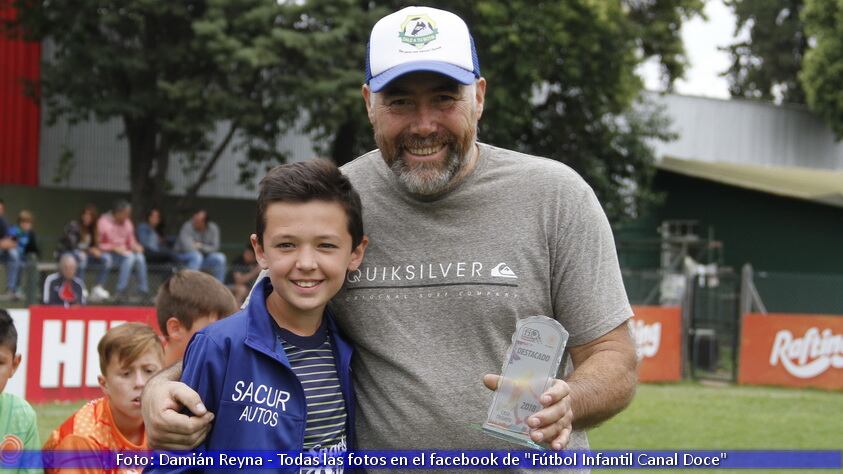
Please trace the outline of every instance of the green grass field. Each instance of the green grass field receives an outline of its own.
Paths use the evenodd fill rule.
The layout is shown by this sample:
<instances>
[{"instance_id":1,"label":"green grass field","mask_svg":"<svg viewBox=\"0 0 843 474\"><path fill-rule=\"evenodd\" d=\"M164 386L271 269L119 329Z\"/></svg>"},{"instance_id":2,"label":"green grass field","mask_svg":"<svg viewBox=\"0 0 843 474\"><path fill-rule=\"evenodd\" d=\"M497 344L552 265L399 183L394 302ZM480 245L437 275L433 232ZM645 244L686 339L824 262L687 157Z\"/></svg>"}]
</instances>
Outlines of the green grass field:
<instances>
[{"instance_id":1,"label":"green grass field","mask_svg":"<svg viewBox=\"0 0 843 474\"><path fill-rule=\"evenodd\" d=\"M720 449L729 450L800 449L843 449L843 393L806 390L735 386L712 386L689 382L669 385L641 385L632 405L615 418L589 433L592 450L629 450ZM50 431L80 406L82 402L71 404L53 404L35 405L39 418L42 439L46 439ZM668 472L668 470L606 470L606 472ZM756 472L751 470L740 470L735 472Z\"/></svg>"}]
</instances>

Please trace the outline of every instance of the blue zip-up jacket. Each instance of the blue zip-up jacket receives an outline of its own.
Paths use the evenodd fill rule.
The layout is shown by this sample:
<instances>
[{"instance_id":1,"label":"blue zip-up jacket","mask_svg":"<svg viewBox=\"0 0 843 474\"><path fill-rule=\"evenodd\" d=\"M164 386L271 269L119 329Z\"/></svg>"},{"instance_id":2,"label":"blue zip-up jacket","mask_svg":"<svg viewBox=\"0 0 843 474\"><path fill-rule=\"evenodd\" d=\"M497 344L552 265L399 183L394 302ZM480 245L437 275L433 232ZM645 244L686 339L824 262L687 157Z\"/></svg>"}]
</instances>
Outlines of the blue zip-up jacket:
<instances>
[{"instance_id":1,"label":"blue zip-up jacket","mask_svg":"<svg viewBox=\"0 0 843 474\"><path fill-rule=\"evenodd\" d=\"M197 332L191 340L185 354L181 380L198 392L204 404L215 416L212 429L203 444L195 449L204 451L241 450L267 450L278 451L302 449L306 425L307 409L303 388L291 367L283 348L276 341L274 323L266 308L265 297L270 289L269 279L264 279L252 294L265 296L251 298L246 308ZM347 411L346 438L349 450L353 448L355 402L350 373L352 346L340 334L330 312L326 307L325 315L334 353L341 388ZM144 472L183 472L192 471L217 472L217 469L197 467L158 467ZM280 472L300 472L296 468ZM229 468L218 471L231 473Z\"/></svg>"}]
</instances>

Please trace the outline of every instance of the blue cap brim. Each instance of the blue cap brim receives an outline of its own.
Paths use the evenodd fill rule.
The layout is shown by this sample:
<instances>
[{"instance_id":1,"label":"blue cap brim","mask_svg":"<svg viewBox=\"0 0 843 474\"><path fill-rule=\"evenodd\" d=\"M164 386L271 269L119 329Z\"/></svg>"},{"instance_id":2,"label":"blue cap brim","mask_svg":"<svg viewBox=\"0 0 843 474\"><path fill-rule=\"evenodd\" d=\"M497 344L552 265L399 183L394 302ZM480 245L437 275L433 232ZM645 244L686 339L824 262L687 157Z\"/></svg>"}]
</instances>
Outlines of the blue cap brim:
<instances>
[{"instance_id":1,"label":"blue cap brim","mask_svg":"<svg viewBox=\"0 0 843 474\"><path fill-rule=\"evenodd\" d=\"M414 72L432 72L441 74L449 77L461 83L466 85L474 83L477 78L474 72L462 68L453 64L436 61L417 61L396 66L370 79L369 84L371 92L378 92L395 79L406 74Z\"/></svg>"}]
</instances>

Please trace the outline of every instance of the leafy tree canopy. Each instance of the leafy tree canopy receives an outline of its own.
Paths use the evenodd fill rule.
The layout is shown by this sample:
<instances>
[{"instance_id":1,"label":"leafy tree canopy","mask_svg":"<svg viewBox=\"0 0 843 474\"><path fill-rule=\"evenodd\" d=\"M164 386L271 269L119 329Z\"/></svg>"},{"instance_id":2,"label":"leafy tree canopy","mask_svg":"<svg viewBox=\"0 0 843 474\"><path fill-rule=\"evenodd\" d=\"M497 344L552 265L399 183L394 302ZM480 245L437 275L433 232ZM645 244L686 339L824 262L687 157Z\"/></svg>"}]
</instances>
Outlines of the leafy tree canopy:
<instances>
[{"instance_id":1,"label":"leafy tree canopy","mask_svg":"<svg viewBox=\"0 0 843 474\"><path fill-rule=\"evenodd\" d=\"M733 97L755 98L770 101L782 101L790 103L805 103L805 94L799 82L798 76L808 44L800 14L804 7L803 0L726 0L726 4L734 11L737 20L736 32L747 34L749 38L737 42L726 48L732 59L732 63L726 74L730 82L730 92Z\"/></svg>"},{"instance_id":2,"label":"leafy tree canopy","mask_svg":"<svg viewBox=\"0 0 843 474\"><path fill-rule=\"evenodd\" d=\"M809 107L829 124L839 139L843 138L843 5L840 1L818 0L806 0L803 15L806 31L814 39L814 44L806 54L803 63L803 67L800 77L806 96Z\"/></svg>"},{"instance_id":3,"label":"leafy tree canopy","mask_svg":"<svg viewBox=\"0 0 843 474\"><path fill-rule=\"evenodd\" d=\"M252 176L267 164L284 160L276 145L283 132L302 119L307 130L323 142L323 153L342 163L374 146L360 95L366 42L373 22L385 14L415 2L395 1L309 0L303 2L254 0L138 0L131 2L81 0L76 2L10 0L19 11L19 24L32 39L50 39L56 50L43 69L40 92L53 117L122 119L129 144L133 202L142 209L167 191L166 172L172 155L185 156L185 166L200 170L188 194L194 196L227 146L241 148L247 158L241 165L244 179ZM596 190L612 221L630 217L656 198L649 190L654 158L647 140L668 137L666 121L658 109L639 101L642 86L634 68L652 56L660 62L666 84L682 75L686 62L679 33L682 21L701 12L703 0L562 0L543 2L520 0L432 1L462 16L473 30L484 76L488 79L487 102L479 136L483 141L566 162L583 174ZM224 140L214 142L211 138L216 127L224 127Z\"/></svg>"}]
</instances>

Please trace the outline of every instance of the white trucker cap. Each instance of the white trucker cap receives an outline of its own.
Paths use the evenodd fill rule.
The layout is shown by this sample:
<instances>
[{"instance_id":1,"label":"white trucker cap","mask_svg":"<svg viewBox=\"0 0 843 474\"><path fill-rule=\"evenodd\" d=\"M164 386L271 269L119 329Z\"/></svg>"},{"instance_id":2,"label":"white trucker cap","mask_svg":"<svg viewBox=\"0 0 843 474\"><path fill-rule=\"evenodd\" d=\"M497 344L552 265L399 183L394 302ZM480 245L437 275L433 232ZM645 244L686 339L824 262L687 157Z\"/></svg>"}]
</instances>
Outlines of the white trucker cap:
<instances>
[{"instance_id":1,"label":"white trucker cap","mask_svg":"<svg viewBox=\"0 0 843 474\"><path fill-rule=\"evenodd\" d=\"M474 43L467 26L461 18L450 12L433 8L413 6L405 8L382 18L373 27L368 45L366 59L366 82L373 92L378 92L394 79L410 72L427 71L445 75L463 84L470 84L480 77L479 63Z\"/></svg>"}]
</instances>

